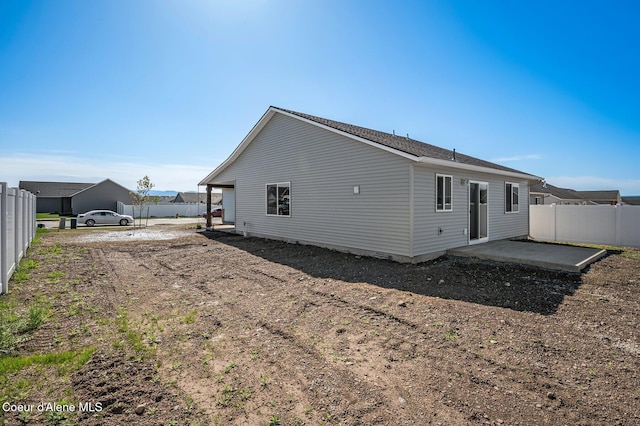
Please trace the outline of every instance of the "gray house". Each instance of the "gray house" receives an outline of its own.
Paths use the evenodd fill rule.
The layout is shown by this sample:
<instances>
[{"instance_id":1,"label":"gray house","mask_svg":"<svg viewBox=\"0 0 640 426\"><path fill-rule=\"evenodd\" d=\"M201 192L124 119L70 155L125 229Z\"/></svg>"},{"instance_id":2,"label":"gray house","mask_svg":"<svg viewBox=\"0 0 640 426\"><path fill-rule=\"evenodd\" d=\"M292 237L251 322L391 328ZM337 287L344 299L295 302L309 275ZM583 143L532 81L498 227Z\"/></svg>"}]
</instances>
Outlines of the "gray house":
<instances>
[{"instance_id":1,"label":"gray house","mask_svg":"<svg viewBox=\"0 0 640 426\"><path fill-rule=\"evenodd\" d=\"M487 241L527 236L529 232L529 184L542 178L513 169L400 136L271 106L231 155L199 183L210 193L214 188L222 189L225 214L232 208L236 232L407 262L418 262L441 255L448 249Z\"/></svg>"},{"instance_id":2,"label":"gray house","mask_svg":"<svg viewBox=\"0 0 640 426\"><path fill-rule=\"evenodd\" d=\"M535 205L545 204L574 205L592 205L605 204L612 205L621 204L623 201L618 190L578 191L571 189L556 187L545 182L533 182L530 187L530 204Z\"/></svg>"},{"instance_id":3,"label":"gray house","mask_svg":"<svg viewBox=\"0 0 640 426\"><path fill-rule=\"evenodd\" d=\"M179 192L171 202L176 203L206 203L207 194L203 193L189 192ZM212 204L220 204L222 197L222 193L212 193Z\"/></svg>"},{"instance_id":4,"label":"gray house","mask_svg":"<svg viewBox=\"0 0 640 426\"><path fill-rule=\"evenodd\" d=\"M566 204L564 205L581 205L594 204L582 198L582 196L575 190L557 187L545 182L533 182L530 186L530 204L535 205Z\"/></svg>"},{"instance_id":5,"label":"gray house","mask_svg":"<svg viewBox=\"0 0 640 426\"><path fill-rule=\"evenodd\" d=\"M19 185L20 189L24 189L36 194L36 208L38 213L54 213L75 215L96 209L103 209L116 210L118 201L128 204L132 202L128 189L109 179L96 183L54 182L20 181Z\"/></svg>"}]
</instances>

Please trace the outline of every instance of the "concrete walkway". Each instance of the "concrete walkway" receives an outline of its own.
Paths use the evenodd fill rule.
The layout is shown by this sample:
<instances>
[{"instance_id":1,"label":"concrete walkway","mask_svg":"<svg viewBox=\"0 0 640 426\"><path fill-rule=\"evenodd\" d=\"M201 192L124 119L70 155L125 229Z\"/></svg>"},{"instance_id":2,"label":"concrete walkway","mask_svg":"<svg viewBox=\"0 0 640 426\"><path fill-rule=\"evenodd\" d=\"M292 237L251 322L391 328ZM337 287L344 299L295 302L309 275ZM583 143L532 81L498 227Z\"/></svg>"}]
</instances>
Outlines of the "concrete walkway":
<instances>
[{"instance_id":1,"label":"concrete walkway","mask_svg":"<svg viewBox=\"0 0 640 426\"><path fill-rule=\"evenodd\" d=\"M606 250L555 244L549 244L521 241L500 240L475 245L471 245L448 250L449 255L465 257L474 257L483 259L532 265L552 269L573 272L579 272L591 263L601 258L606 254Z\"/></svg>"}]
</instances>

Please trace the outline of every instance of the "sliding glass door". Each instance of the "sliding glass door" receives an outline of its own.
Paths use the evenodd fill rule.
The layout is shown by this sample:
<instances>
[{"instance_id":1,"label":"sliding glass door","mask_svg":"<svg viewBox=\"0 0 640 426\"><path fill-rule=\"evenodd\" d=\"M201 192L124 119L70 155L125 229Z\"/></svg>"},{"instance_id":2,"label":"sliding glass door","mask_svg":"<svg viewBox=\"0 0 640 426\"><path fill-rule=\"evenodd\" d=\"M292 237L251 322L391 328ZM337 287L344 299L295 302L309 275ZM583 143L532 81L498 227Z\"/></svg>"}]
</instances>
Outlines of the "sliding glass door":
<instances>
[{"instance_id":1,"label":"sliding glass door","mask_svg":"<svg viewBox=\"0 0 640 426\"><path fill-rule=\"evenodd\" d=\"M471 244L488 241L488 183L484 182L470 181L469 186L469 244Z\"/></svg>"}]
</instances>

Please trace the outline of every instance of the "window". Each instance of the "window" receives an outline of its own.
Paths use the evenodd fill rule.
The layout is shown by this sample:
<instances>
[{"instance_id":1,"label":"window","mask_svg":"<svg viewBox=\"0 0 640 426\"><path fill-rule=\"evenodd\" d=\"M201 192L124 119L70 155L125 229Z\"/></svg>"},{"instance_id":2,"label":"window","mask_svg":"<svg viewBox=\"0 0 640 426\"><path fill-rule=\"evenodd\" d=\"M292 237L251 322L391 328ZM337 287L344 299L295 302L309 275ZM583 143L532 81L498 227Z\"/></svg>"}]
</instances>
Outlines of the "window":
<instances>
[{"instance_id":1,"label":"window","mask_svg":"<svg viewBox=\"0 0 640 426\"><path fill-rule=\"evenodd\" d=\"M519 184L513 183L505 182L505 212L519 212Z\"/></svg>"},{"instance_id":2,"label":"window","mask_svg":"<svg viewBox=\"0 0 640 426\"><path fill-rule=\"evenodd\" d=\"M452 211L452 176L440 175L436 175L436 211Z\"/></svg>"},{"instance_id":3,"label":"window","mask_svg":"<svg viewBox=\"0 0 640 426\"><path fill-rule=\"evenodd\" d=\"M266 215L283 216L290 216L290 182L285 183L269 184L266 185Z\"/></svg>"}]
</instances>

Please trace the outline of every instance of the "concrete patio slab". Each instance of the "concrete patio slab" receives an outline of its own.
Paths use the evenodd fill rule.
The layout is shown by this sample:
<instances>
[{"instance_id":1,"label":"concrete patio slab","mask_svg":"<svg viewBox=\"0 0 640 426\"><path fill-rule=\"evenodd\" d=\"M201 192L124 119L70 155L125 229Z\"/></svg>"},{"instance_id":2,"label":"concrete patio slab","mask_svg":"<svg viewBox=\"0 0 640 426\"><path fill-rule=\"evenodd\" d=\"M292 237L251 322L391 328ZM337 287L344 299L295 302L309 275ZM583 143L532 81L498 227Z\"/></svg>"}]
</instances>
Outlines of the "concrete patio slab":
<instances>
[{"instance_id":1,"label":"concrete patio slab","mask_svg":"<svg viewBox=\"0 0 640 426\"><path fill-rule=\"evenodd\" d=\"M548 244L525 241L501 240L451 249L446 252L450 255L465 257L474 257L483 259L531 265L551 269L573 272L579 272L587 266L606 255L606 250L555 244Z\"/></svg>"}]
</instances>

